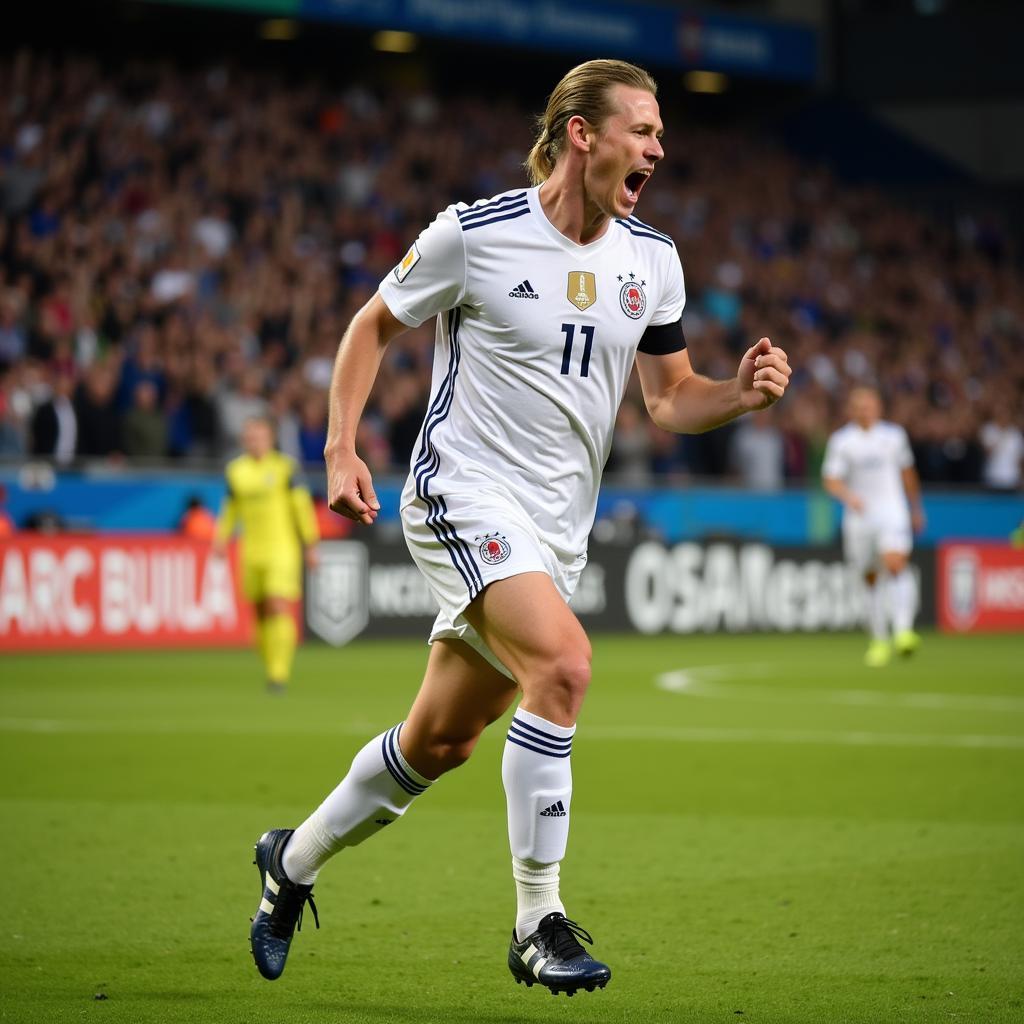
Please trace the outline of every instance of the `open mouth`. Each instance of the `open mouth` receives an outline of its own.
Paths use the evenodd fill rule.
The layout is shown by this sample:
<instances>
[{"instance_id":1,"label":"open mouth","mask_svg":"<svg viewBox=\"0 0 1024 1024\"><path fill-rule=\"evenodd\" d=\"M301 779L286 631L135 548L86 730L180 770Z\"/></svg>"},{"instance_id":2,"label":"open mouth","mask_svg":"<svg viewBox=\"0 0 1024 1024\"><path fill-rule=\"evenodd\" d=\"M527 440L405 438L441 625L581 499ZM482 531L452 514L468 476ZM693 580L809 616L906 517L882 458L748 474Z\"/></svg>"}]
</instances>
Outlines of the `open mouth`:
<instances>
[{"instance_id":1,"label":"open mouth","mask_svg":"<svg viewBox=\"0 0 1024 1024\"><path fill-rule=\"evenodd\" d=\"M632 202L636 202L642 189L652 172L646 168L629 173L624 180L624 185L628 199Z\"/></svg>"}]
</instances>

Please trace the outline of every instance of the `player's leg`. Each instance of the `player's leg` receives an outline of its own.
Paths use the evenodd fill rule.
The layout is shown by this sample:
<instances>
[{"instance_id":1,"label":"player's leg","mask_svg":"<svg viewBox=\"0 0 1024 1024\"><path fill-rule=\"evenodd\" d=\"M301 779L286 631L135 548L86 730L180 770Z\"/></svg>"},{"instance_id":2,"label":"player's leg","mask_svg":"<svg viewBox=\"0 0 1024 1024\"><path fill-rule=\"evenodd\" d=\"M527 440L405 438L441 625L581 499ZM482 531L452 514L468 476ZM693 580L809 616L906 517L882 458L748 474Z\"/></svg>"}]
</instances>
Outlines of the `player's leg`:
<instances>
[{"instance_id":1,"label":"player's leg","mask_svg":"<svg viewBox=\"0 0 1024 1024\"><path fill-rule=\"evenodd\" d=\"M523 691L523 699L512 720L503 753L502 774L507 800L509 834L517 896L517 919L508 964L517 981L540 981L554 992L603 987L611 977L608 966L591 958L577 940L591 938L566 917L559 893L559 869L568 841L572 791L570 754L576 719L591 678L591 648L584 630L547 573L527 572L491 583L464 613L491 651L514 674Z\"/></svg>"},{"instance_id":2,"label":"player's leg","mask_svg":"<svg viewBox=\"0 0 1024 1024\"><path fill-rule=\"evenodd\" d=\"M882 551L882 559L886 572L886 598L893 631L893 646L898 653L905 656L912 654L920 645L920 637L913 629L913 623L916 599L915 584L909 565L908 551L901 549L891 549Z\"/></svg>"},{"instance_id":3,"label":"player's leg","mask_svg":"<svg viewBox=\"0 0 1024 1024\"><path fill-rule=\"evenodd\" d=\"M867 596L867 614L869 638L869 646L865 654L865 664L869 667L883 667L889 662L892 653L886 600L887 592L879 571L873 570L863 575Z\"/></svg>"},{"instance_id":4,"label":"player's leg","mask_svg":"<svg viewBox=\"0 0 1024 1024\"><path fill-rule=\"evenodd\" d=\"M890 634L886 607L885 592L880 580L880 566L873 527L861 517L847 516L843 524L844 553L848 563L861 575L865 585L867 626L869 637L869 646L864 656L865 664L869 667L884 667L891 658Z\"/></svg>"},{"instance_id":5,"label":"player's leg","mask_svg":"<svg viewBox=\"0 0 1024 1024\"><path fill-rule=\"evenodd\" d=\"M267 635L266 631L267 613L264 601L266 594L263 567L244 557L239 564L241 592L253 611L253 638L255 647L266 672L267 660Z\"/></svg>"},{"instance_id":6,"label":"player's leg","mask_svg":"<svg viewBox=\"0 0 1024 1024\"><path fill-rule=\"evenodd\" d=\"M289 682L297 643L297 629L292 609L292 601L277 595L267 597L264 601L265 612L263 623L266 675L269 689L275 692L282 692Z\"/></svg>"},{"instance_id":7,"label":"player's leg","mask_svg":"<svg viewBox=\"0 0 1024 1024\"><path fill-rule=\"evenodd\" d=\"M461 641L449 640L433 644L424 681L407 722L398 724L370 741L357 753L345 778L294 832L282 828L265 833L257 845L257 862L264 887L263 898L251 931L253 954L259 970L266 978L274 979L282 973L299 912L311 894L312 884L323 864L341 849L357 845L396 821L437 776L464 762L484 728L507 709L515 694L515 684Z\"/></svg>"},{"instance_id":8,"label":"player's leg","mask_svg":"<svg viewBox=\"0 0 1024 1024\"><path fill-rule=\"evenodd\" d=\"M406 720L369 742L355 757L350 772L305 823L298 827L284 854L284 871L295 881L310 885L324 863L343 847L357 845L400 817L418 795L442 774L460 765L468 758L483 730L506 710L516 694L515 684L460 640L438 640L432 646L423 683Z\"/></svg>"},{"instance_id":9,"label":"player's leg","mask_svg":"<svg viewBox=\"0 0 1024 1024\"><path fill-rule=\"evenodd\" d=\"M265 566L263 583L265 612L264 625L265 660L268 688L273 692L283 692L290 679L298 638L293 607L301 595L301 560L295 555L279 559Z\"/></svg>"}]
</instances>

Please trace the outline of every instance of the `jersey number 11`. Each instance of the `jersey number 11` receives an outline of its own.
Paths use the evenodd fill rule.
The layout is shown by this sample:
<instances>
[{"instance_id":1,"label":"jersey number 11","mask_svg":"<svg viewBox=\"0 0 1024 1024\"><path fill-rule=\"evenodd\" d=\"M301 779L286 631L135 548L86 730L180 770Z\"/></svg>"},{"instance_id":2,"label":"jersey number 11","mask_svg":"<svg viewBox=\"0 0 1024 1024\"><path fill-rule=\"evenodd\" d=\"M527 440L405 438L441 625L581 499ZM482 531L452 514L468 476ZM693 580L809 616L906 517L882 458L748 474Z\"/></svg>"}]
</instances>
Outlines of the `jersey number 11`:
<instances>
[{"instance_id":1,"label":"jersey number 11","mask_svg":"<svg viewBox=\"0 0 1024 1024\"><path fill-rule=\"evenodd\" d=\"M589 365L595 329L594 325L583 325L579 328L584 340L584 345L580 368L581 379L589 376ZM561 329L565 337L560 374L568 375L569 371L576 328L576 324L562 324Z\"/></svg>"}]
</instances>

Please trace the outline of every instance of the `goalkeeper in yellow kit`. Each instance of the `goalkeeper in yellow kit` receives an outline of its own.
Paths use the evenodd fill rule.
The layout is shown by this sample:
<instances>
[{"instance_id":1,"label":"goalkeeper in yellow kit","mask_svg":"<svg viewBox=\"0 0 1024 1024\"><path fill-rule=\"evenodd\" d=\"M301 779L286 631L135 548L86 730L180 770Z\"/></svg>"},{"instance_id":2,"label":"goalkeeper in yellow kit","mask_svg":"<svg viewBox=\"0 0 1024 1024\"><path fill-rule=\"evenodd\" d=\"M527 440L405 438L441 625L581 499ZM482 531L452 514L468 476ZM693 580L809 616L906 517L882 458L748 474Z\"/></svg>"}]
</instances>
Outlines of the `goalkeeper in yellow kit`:
<instances>
[{"instance_id":1,"label":"goalkeeper in yellow kit","mask_svg":"<svg viewBox=\"0 0 1024 1024\"><path fill-rule=\"evenodd\" d=\"M311 569L316 563L316 544L320 537L310 494L299 478L298 468L293 459L274 449L273 425L267 418L253 417L246 422L242 437L243 452L226 467L227 492L213 541L215 555L224 556L236 525L241 530L240 565L243 593L255 610L257 646L265 666L268 690L282 693L289 679L297 638L292 606L301 596L303 559Z\"/></svg>"}]
</instances>

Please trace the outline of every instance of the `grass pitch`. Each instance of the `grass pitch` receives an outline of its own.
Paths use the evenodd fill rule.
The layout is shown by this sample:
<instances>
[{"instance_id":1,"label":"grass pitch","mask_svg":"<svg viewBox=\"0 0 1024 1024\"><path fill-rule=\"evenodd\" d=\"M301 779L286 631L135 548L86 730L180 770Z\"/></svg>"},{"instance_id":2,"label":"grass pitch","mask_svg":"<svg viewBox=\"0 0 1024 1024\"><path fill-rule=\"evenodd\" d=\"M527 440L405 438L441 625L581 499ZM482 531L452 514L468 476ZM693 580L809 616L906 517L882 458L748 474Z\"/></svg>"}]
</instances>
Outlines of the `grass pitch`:
<instances>
[{"instance_id":1,"label":"grass pitch","mask_svg":"<svg viewBox=\"0 0 1024 1024\"><path fill-rule=\"evenodd\" d=\"M0 663L0 770L4 887L0 932L0 1020L20 1022L409 1022L413 1024L510 1024L521 1021L626 1022L1024 1022L1024 637L929 638L915 659L875 672L861 668L862 637L713 637L597 639L594 681L574 747L574 817L562 888L569 913L597 936L596 953L614 969L608 990L567 999L513 985L504 963L514 911L499 768L504 729L493 726L469 764L434 787L397 827L332 861L316 885L322 931L308 917L280 982L260 980L249 956L246 930L260 891L251 848L262 829L297 823L344 773L356 748L404 715L422 670L426 648L420 643L360 643L338 652L309 646L300 653L293 692L281 699L266 697L254 654L239 652L3 657Z\"/></svg>"}]
</instances>

